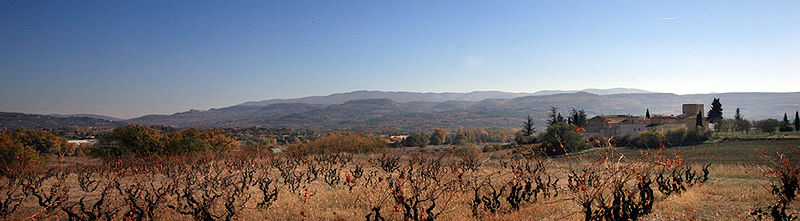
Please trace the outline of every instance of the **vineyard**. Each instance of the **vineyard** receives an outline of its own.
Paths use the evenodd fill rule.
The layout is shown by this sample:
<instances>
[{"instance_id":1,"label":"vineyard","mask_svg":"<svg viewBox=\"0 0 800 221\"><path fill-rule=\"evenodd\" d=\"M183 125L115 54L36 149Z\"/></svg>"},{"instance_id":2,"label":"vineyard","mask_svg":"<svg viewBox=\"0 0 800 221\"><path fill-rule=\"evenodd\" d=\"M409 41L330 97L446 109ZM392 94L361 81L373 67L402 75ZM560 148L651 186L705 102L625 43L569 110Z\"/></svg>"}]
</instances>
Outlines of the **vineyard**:
<instances>
[{"instance_id":1,"label":"vineyard","mask_svg":"<svg viewBox=\"0 0 800 221\"><path fill-rule=\"evenodd\" d=\"M527 157L514 150L484 153L459 147L447 147L429 151L391 149L382 153L361 154L331 153L300 155L253 151L231 151L226 153L98 160L62 159L43 172L4 177L0 186L0 214L7 219L134 220L232 220L237 219L322 220L423 220L506 219L518 220L561 219L582 220L674 219L736 217L741 219L772 218L776 214L785 218L796 218L797 171L788 171L798 165L785 156L763 155L762 159L775 159L777 166L743 165L688 162L675 151L615 149L610 147L600 148L584 155L555 158ZM786 144L785 148L796 149L796 144Z\"/></svg>"}]
</instances>

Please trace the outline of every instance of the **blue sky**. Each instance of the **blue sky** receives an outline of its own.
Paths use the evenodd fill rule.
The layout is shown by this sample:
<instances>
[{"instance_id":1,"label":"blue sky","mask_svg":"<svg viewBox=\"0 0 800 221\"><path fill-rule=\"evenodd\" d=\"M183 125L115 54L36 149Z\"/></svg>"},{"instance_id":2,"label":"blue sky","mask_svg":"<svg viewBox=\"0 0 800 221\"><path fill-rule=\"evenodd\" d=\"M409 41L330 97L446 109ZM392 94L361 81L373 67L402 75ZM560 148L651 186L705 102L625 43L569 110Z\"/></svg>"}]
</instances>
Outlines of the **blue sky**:
<instances>
[{"instance_id":1,"label":"blue sky","mask_svg":"<svg viewBox=\"0 0 800 221\"><path fill-rule=\"evenodd\" d=\"M193 109L217 108L255 100L298 97L361 90L437 92L465 92L479 90L497 90L515 92L534 92L539 90L625 87L680 94L745 91L800 92L800 1L591 1L460 1L290 1L284 2L212 1L4 1L0 2L0 111L35 113L95 113L126 118L152 113L168 114Z\"/></svg>"}]
</instances>

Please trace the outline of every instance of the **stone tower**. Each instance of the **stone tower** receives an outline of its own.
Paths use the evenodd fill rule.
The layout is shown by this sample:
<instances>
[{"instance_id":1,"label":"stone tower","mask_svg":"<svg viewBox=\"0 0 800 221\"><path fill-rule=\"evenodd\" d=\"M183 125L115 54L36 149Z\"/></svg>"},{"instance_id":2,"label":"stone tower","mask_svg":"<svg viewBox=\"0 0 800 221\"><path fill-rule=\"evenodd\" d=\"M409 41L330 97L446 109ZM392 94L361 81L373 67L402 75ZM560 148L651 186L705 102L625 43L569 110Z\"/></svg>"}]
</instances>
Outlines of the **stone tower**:
<instances>
[{"instance_id":1,"label":"stone tower","mask_svg":"<svg viewBox=\"0 0 800 221\"><path fill-rule=\"evenodd\" d=\"M697 115L698 112L703 112L704 114L704 105L702 104L683 104L682 107L682 114Z\"/></svg>"}]
</instances>

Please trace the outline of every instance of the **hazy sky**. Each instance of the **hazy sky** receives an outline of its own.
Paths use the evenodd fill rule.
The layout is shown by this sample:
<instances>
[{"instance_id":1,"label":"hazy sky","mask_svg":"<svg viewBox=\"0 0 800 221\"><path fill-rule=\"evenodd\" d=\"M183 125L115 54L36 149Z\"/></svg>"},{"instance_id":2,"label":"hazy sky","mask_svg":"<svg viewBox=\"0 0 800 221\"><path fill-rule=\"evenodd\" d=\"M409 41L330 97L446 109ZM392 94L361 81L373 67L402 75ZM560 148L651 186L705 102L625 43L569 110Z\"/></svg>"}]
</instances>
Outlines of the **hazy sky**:
<instances>
[{"instance_id":1,"label":"hazy sky","mask_svg":"<svg viewBox=\"0 0 800 221\"><path fill-rule=\"evenodd\" d=\"M77 1L5 1L0 1L0 111L35 113L94 113L127 118L150 113L166 114L193 109L217 108L255 100L298 97L361 90L437 92L465 92L477 90L498 90L516 92L534 92L539 90L625 87L680 94L743 91L800 91L800 1L672 1L656 2L634 1L615 2L525 1L359 1L289 1L285 2L241 1L101 1L81 3Z\"/></svg>"}]
</instances>

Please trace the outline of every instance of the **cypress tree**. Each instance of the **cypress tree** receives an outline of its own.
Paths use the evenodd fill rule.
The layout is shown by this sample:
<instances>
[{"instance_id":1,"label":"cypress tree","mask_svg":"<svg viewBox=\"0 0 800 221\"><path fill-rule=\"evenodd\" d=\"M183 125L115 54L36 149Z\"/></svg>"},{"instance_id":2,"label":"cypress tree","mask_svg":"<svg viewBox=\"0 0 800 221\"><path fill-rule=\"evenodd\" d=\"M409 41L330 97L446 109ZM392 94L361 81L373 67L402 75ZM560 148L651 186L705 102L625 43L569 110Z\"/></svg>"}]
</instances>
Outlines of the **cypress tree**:
<instances>
[{"instance_id":1,"label":"cypress tree","mask_svg":"<svg viewBox=\"0 0 800 221\"><path fill-rule=\"evenodd\" d=\"M645 117L648 119L649 119L652 117L650 116L649 107L646 111L646 113Z\"/></svg>"},{"instance_id":2,"label":"cypress tree","mask_svg":"<svg viewBox=\"0 0 800 221\"><path fill-rule=\"evenodd\" d=\"M781 132L785 132L792 131L793 129L790 122L789 122L787 114L785 113L779 129Z\"/></svg>"},{"instance_id":3,"label":"cypress tree","mask_svg":"<svg viewBox=\"0 0 800 221\"><path fill-rule=\"evenodd\" d=\"M703 127L703 115L701 110L700 113L699 111L696 117L696 127Z\"/></svg>"},{"instance_id":4,"label":"cypress tree","mask_svg":"<svg viewBox=\"0 0 800 221\"><path fill-rule=\"evenodd\" d=\"M715 126L719 126L717 125L722 122L723 118L723 112L722 105L719 98L714 98L714 99L711 105L711 109L709 111L707 116L709 122L715 124Z\"/></svg>"},{"instance_id":5,"label":"cypress tree","mask_svg":"<svg viewBox=\"0 0 800 221\"><path fill-rule=\"evenodd\" d=\"M742 116L740 113L740 109L738 108L737 107L734 117L734 119L738 120L742 120L743 117Z\"/></svg>"},{"instance_id":6,"label":"cypress tree","mask_svg":"<svg viewBox=\"0 0 800 221\"><path fill-rule=\"evenodd\" d=\"M793 123L796 131L800 131L800 113L799 115L797 110L796 112L796 115Z\"/></svg>"}]
</instances>

